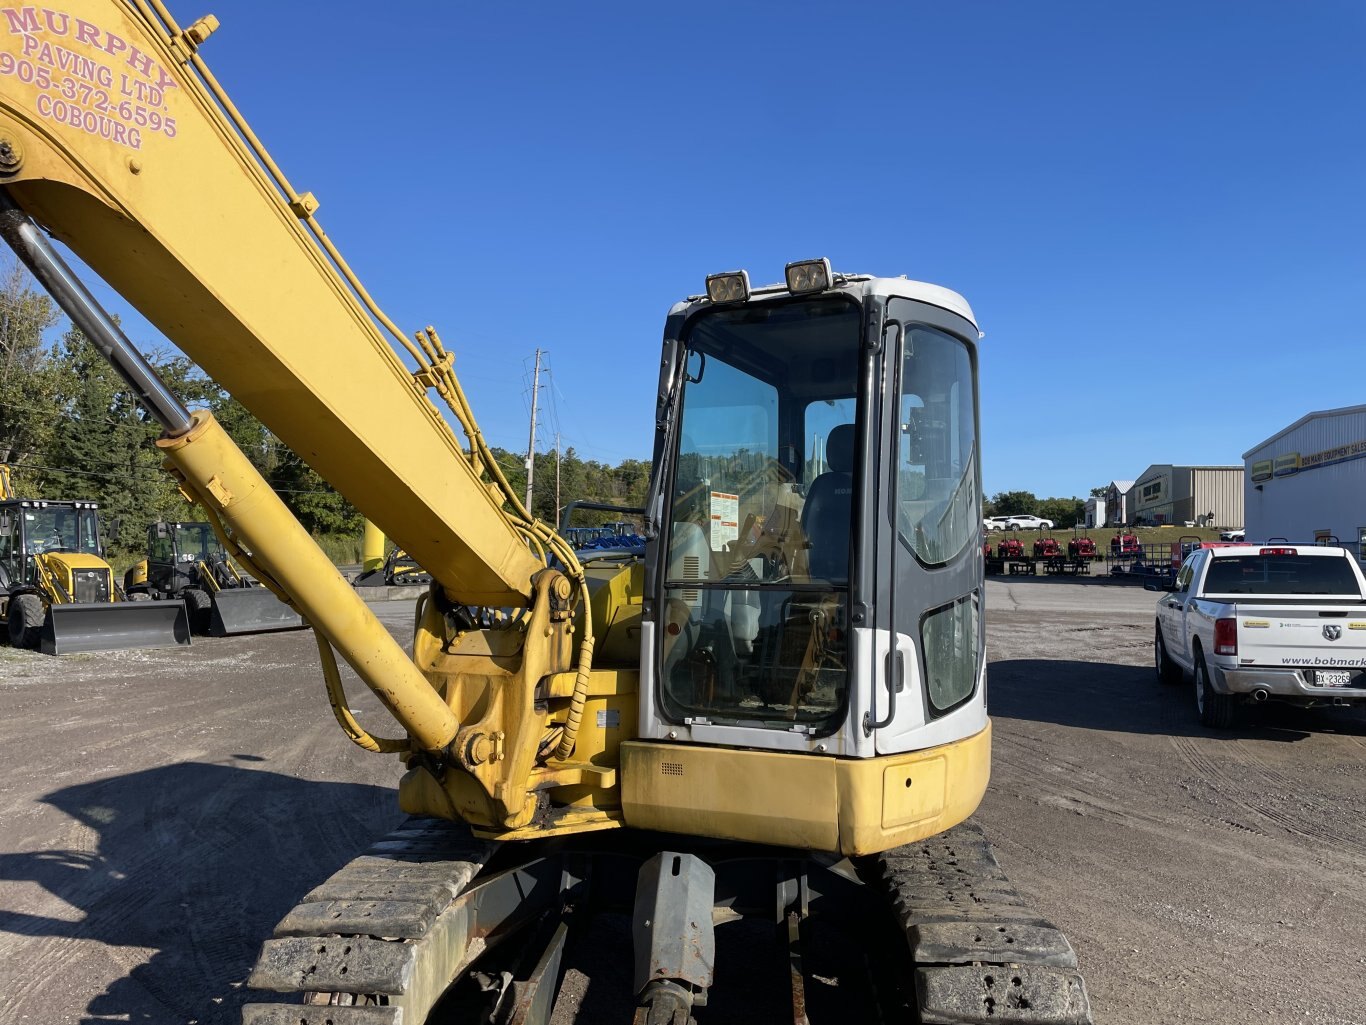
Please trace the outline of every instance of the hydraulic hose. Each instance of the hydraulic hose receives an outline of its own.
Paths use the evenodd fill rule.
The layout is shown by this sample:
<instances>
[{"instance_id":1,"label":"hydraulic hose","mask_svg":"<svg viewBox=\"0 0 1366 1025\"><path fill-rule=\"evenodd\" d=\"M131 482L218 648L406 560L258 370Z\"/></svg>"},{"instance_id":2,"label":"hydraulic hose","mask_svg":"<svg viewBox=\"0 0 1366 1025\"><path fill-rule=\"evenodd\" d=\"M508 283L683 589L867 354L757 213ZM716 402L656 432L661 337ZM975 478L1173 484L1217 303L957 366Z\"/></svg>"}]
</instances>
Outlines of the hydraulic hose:
<instances>
[{"instance_id":1,"label":"hydraulic hose","mask_svg":"<svg viewBox=\"0 0 1366 1025\"><path fill-rule=\"evenodd\" d=\"M406 753L412 749L408 739L378 738L365 731L351 713L335 656L330 644L320 631L315 630L314 635L318 647L329 702L335 718L348 738L358 746L373 753Z\"/></svg>"},{"instance_id":2,"label":"hydraulic hose","mask_svg":"<svg viewBox=\"0 0 1366 1025\"><path fill-rule=\"evenodd\" d=\"M555 757L562 760L568 758L574 748L588 692L594 641L590 626L586 626L584 639L580 646L579 667L564 730L554 753ZM591 616L590 610L585 608L585 624L589 623Z\"/></svg>"}]
</instances>

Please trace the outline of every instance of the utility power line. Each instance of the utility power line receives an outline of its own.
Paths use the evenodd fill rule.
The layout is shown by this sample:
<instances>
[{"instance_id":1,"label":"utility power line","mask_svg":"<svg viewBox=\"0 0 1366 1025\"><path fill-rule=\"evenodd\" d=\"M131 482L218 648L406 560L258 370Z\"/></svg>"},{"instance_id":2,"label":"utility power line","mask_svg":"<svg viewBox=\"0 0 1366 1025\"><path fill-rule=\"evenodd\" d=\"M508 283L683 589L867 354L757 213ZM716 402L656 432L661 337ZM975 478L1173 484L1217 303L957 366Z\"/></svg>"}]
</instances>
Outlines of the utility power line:
<instances>
[{"instance_id":1,"label":"utility power line","mask_svg":"<svg viewBox=\"0 0 1366 1025\"><path fill-rule=\"evenodd\" d=\"M533 372L531 398L531 415L528 448L526 459L526 472L527 476L525 505L529 512L532 503L536 433L537 404L542 350L538 347L535 352L535 367Z\"/></svg>"}]
</instances>

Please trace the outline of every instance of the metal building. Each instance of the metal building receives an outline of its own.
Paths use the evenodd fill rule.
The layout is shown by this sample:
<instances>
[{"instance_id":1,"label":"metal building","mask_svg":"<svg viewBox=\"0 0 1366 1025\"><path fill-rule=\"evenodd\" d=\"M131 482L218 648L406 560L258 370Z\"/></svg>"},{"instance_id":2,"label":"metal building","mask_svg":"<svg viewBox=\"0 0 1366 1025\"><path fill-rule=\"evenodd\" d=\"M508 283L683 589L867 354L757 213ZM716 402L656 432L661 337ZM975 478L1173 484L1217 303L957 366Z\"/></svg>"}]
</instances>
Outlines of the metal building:
<instances>
[{"instance_id":1,"label":"metal building","mask_svg":"<svg viewBox=\"0 0 1366 1025\"><path fill-rule=\"evenodd\" d=\"M1132 523L1190 525L1226 528L1242 527L1244 515L1244 466L1188 466L1169 464L1153 464L1136 480L1129 494L1129 511Z\"/></svg>"},{"instance_id":2,"label":"metal building","mask_svg":"<svg viewBox=\"0 0 1366 1025\"><path fill-rule=\"evenodd\" d=\"M1120 526L1129 524L1129 498L1134 482L1130 480L1112 480L1105 489L1103 518L1098 521L1098 525L1109 526Z\"/></svg>"},{"instance_id":3,"label":"metal building","mask_svg":"<svg viewBox=\"0 0 1366 1025\"><path fill-rule=\"evenodd\" d=\"M1366 404L1310 413L1245 453L1246 481L1246 537L1259 540L1280 536L1296 542L1333 537L1356 547L1359 557L1366 557Z\"/></svg>"},{"instance_id":4,"label":"metal building","mask_svg":"<svg viewBox=\"0 0 1366 1025\"><path fill-rule=\"evenodd\" d=\"M1101 527L1106 523L1106 502L1104 498L1089 497L1084 501L1084 527L1090 529Z\"/></svg>"}]
</instances>

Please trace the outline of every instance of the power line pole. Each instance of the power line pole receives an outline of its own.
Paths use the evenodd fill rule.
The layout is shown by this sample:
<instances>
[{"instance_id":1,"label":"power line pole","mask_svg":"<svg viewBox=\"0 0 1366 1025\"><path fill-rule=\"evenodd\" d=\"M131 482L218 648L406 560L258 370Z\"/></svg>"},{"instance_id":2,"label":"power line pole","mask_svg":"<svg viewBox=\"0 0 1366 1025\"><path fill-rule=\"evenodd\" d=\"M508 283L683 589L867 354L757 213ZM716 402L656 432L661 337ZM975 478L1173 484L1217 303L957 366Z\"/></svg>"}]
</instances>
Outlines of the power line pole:
<instances>
[{"instance_id":1,"label":"power line pole","mask_svg":"<svg viewBox=\"0 0 1366 1025\"><path fill-rule=\"evenodd\" d=\"M529 514L532 510L532 489L533 485L536 425L540 367L542 350L537 348L535 352L535 365L533 373L530 427L529 440L526 461L527 481L525 505Z\"/></svg>"},{"instance_id":2,"label":"power line pole","mask_svg":"<svg viewBox=\"0 0 1366 1025\"><path fill-rule=\"evenodd\" d=\"M557 431L556 436L556 460L555 467L556 471L555 488L555 506L557 523L556 524L557 530L560 515L561 505L560 497L561 461L561 448L560 435Z\"/></svg>"}]
</instances>

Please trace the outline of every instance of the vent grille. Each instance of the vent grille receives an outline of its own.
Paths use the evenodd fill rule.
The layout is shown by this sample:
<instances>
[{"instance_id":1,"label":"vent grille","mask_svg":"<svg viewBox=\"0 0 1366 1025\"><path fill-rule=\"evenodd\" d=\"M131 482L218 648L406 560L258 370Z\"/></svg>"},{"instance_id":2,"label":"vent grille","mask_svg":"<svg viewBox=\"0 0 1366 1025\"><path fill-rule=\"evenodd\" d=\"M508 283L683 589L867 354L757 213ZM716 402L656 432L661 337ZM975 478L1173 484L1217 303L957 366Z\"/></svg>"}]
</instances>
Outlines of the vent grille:
<instances>
[{"instance_id":1,"label":"vent grille","mask_svg":"<svg viewBox=\"0 0 1366 1025\"><path fill-rule=\"evenodd\" d=\"M670 762L660 762L661 775L681 776L685 773L682 763Z\"/></svg>"},{"instance_id":2,"label":"vent grille","mask_svg":"<svg viewBox=\"0 0 1366 1025\"><path fill-rule=\"evenodd\" d=\"M701 580L700 559L695 555L685 555L683 559L684 578L691 580ZM696 606L700 600L700 592L696 589L690 589L682 591L682 598L685 603L691 606Z\"/></svg>"}]
</instances>

